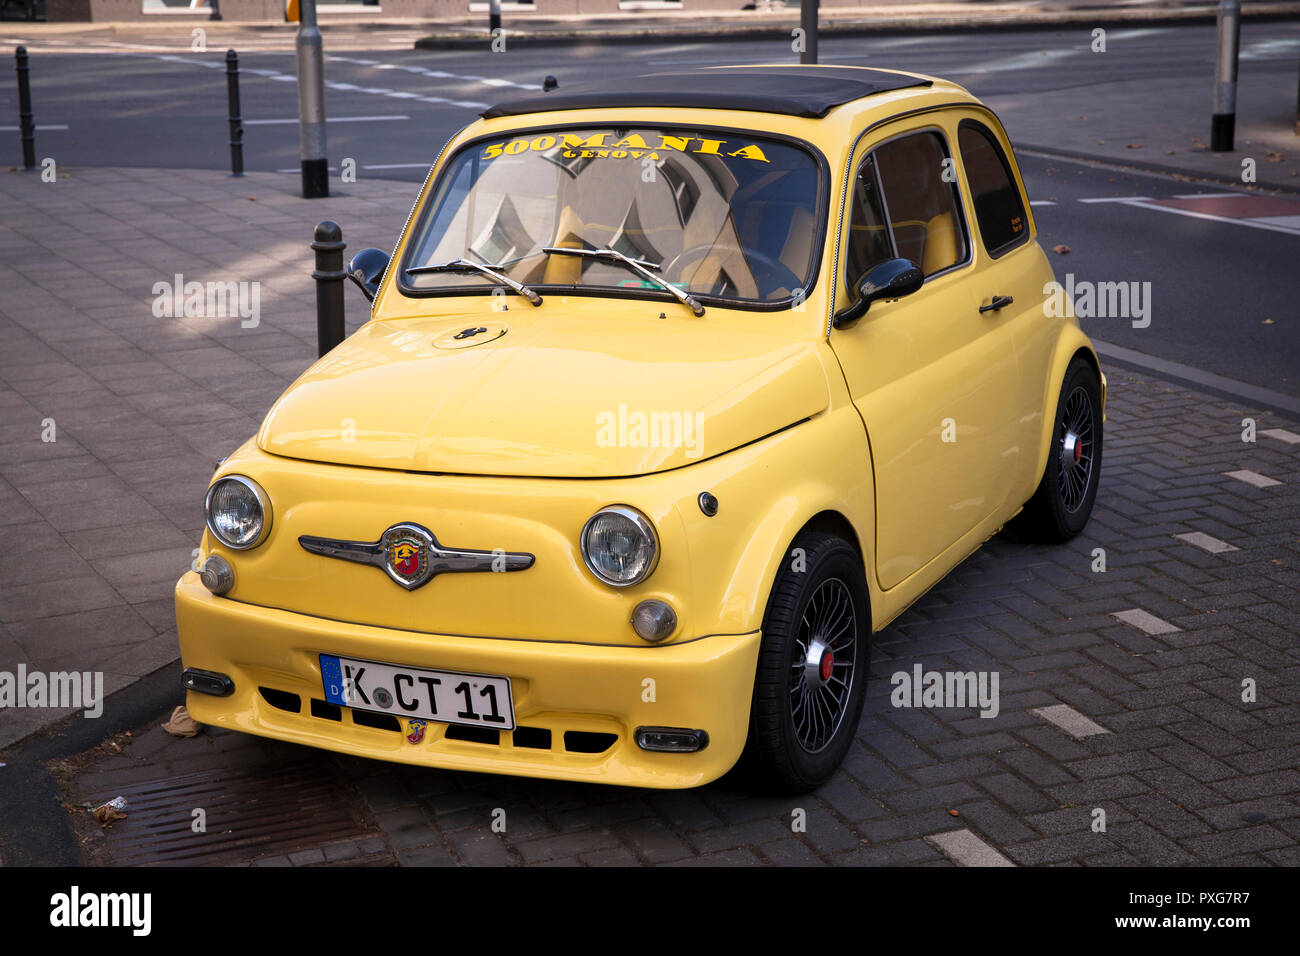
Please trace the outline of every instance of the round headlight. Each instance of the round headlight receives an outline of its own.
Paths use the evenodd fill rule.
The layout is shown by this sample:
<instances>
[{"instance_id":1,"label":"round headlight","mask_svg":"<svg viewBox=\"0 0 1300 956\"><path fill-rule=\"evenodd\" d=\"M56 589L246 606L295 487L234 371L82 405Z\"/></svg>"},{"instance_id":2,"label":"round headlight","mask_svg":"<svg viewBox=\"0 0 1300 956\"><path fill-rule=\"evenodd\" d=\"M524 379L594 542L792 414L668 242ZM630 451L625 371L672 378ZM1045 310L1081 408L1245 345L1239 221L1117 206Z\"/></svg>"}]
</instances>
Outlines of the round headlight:
<instances>
[{"instance_id":1,"label":"round headlight","mask_svg":"<svg viewBox=\"0 0 1300 956\"><path fill-rule=\"evenodd\" d=\"M270 503L264 491L251 479L237 475L229 475L218 480L209 487L205 502L206 523L209 530L222 544L237 550L249 549L261 543L270 529L272 518Z\"/></svg>"},{"instance_id":2,"label":"round headlight","mask_svg":"<svg viewBox=\"0 0 1300 956\"><path fill-rule=\"evenodd\" d=\"M583 527L580 539L580 548L587 567L602 582L615 587L624 587L636 584L646 579L654 570L658 560L658 543L653 527L648 519L638 511L626 506L611 506L603 509L591 517Z\"/></svg>"}]
</instances>

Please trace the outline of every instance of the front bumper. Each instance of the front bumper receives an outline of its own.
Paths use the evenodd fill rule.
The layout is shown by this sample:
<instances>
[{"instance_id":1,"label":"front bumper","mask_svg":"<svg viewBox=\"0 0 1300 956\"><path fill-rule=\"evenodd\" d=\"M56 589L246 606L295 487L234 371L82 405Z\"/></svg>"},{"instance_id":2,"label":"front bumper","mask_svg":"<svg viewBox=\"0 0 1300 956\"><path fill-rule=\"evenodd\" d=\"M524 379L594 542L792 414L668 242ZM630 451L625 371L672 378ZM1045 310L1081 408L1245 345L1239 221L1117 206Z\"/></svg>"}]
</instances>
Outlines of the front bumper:
<instances>
[{"instance_id":1,"label":"front bumper","mask_svg":"<svg viewBox=\"0 0 1300 956\"><path fill-rule=\"evenodd\" d=\"M224 698L189 691L186 708L198 722L358 756L432 767L657 788L688 788L714 781L736 763L746 740L760 634L720 635L662 646L631 647L442 635L350 624L212 596L192 571L179 580L174 597L183 665L229 675L236 690ZM502 731L496 744L447 737L450 725L431 722L420 744L406 741L406 722L395 720L391 729L355 722L353 710L324 705L319 653L420 667L510 677L517 728L529 728L529 746L516 746L515 735ZM646 752L632 738L640 725L705 729L710 742L703 751L684 754ZM541 731L550 731L549 748L537 746ZM607 748L595 753L586 751L613 737ZM284 709L297 696L299 710Z\"/></svg>"}]
</instances>

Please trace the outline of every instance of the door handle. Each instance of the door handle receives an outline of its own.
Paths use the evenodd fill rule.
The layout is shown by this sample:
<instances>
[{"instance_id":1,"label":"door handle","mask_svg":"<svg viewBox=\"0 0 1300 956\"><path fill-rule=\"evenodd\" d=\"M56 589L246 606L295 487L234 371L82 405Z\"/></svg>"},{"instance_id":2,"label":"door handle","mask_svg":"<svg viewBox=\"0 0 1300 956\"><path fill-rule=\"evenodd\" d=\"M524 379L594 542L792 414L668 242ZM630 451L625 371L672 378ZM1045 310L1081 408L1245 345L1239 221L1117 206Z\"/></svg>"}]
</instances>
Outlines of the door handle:
<instances>
[{"instance_id":1,"label":"door handle","mask_svg":"<svg viewBox=\"0 0 1300 956\"><path fill-rule=\"evenodd\" d=\"M990 304L980 306L978 310L981 314L991 311L997 311L1008 305L1013 304L1013 296L994 295Z\"/></svg>"}]
</instances>

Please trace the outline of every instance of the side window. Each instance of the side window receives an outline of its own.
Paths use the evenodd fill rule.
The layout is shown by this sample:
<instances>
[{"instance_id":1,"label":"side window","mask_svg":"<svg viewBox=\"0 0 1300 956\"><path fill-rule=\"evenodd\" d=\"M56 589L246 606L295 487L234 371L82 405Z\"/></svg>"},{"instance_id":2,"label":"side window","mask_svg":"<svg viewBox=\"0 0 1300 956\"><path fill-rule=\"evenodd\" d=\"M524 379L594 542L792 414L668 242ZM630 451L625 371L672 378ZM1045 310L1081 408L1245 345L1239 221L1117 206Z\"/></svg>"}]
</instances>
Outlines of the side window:
<instances>
[{"instance_id":1,"label":"side window","mask_svg":"<svg viewBox=\"0 0 1300 956\"><path fill-rule=\"evenodd\" d=\"M936 131L923 131L888 142L874 150L876 169L897 255L918 265L927 277L966 260L968 253L965 231L956 184L943 139Z\"/></svg>"},{"instance_id":2,"label":"side window","mask_svg":"<svg viewBox=\"0 0 1300 956\"><path fill-rule=\"evenodd\" d=\"M995 258L1028 237L1027 220L1020 194L1004 154L992 133L986 126L972 120L965 120L959 125L958 142L975 209L975 213L984 247Z\"/></svg>"},{"instance_id":3,"label":"side window","mask_svg":"<svg viewBox=\"0 0 1300 956\"><path fill-rule=\"evenodd\" d=\"M849 290L850 301L857 298L856 285L869 269L878 264L894 257L891 239L883 208L874 157L869 155L863 162L852 185L850 227L845 260L845 280Z\"/></svg>"}]
</instances>

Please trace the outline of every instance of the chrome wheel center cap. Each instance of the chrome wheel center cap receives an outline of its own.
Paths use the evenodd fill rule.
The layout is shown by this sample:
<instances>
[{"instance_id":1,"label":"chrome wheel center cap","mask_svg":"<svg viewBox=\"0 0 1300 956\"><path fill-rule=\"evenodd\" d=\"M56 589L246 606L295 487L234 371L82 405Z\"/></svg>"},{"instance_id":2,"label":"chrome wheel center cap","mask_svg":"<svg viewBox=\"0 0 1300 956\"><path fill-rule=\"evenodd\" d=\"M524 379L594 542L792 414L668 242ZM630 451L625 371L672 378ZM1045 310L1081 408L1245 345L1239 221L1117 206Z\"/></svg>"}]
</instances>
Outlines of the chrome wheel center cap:
<instances>
[{"instance_id":1,"label":"chrome wheel center cap","mask_svg":"<svg viewBox=\"0 0 1300 956\"><path fill-rule=\"evenodd\" d=\"M816 638L810 642L804 661L803 672L804 684L811 690L816 690L827 683L832 673L834 662L834 654L822 639Z\"/></svg>"},{"instance_id":2,"label":"chrome wheel center cap","mask_svg":"<svg viewBox=\"0 0 1300 956\"><path fill-rule=\"evenodd\" d=\"M1061 454L1062 463L1068 469L1075 467L1081 460L1083 452L1083 446L1077 434L1072 431L1067 431L1064 437Z\"/></svg>"}]
</instances>

